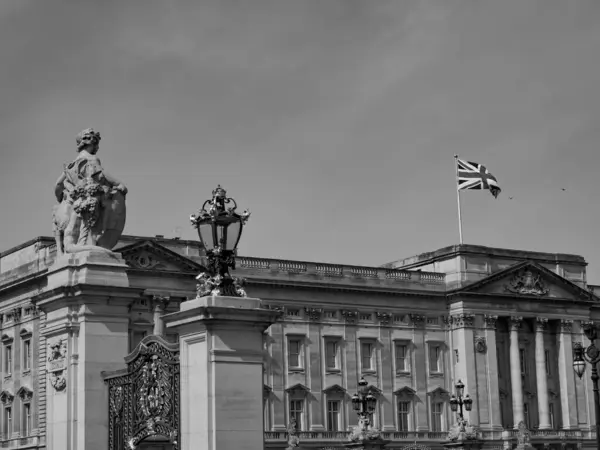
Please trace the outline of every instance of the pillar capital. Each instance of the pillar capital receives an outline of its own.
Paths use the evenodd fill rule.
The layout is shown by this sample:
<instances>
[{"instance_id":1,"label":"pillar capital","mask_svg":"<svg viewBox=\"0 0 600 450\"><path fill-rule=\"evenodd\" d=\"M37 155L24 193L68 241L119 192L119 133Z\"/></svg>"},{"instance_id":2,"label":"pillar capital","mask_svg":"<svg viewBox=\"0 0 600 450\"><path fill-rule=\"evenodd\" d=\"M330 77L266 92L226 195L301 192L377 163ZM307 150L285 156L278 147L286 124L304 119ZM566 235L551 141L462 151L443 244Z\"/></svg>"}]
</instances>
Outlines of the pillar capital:
<instances>
[{"instance_id":1,"label":"pillar capital","mask_svg":"<svg viewBox=\"0 0 600 450\"><path fill-rule=\"evenodd\" d=\"M509 322L510 330L513 331L518 331L520 328L523 320L523 316L509 316Z\"/></svg>"},{"instance_id":2,"label":"pillar capital","mask_svg":"<svg viewBox=\"0 0 600 450\"><path fill-rule=\"evenodd\" d=\"M488 314L484 315L484 321L486 328L495 330L498 317L497 315L486 315Z\"/></svg>"},{"instance_id":3,"label":"pillar capital","mask_svg":"<svg viewBox=\"0 0 600 450\"><path fill-rule=\"evenodd\" d=\"M572 331L573 320L561 319L559 324L560 326L561 333L571 333Z\"/></svg>"},{"instance_id":4,"label":"pillar capital","mask_svg":"<svg viewBox=\"0 0 600 450\"><path fill-rule=\"evenodd\" d=\"M459 314L451 315L452 322L456 328L462 328L473 327L474 323L475 315L471 313L463 313Z\"/></svg>"},{"instance_id":5,"label":"pillar capital","mask_svg":"<svg viewBox=\"0 0 600 450\"><path fill-rule=\"evenodd\" d=\"M543 331L547 329L548 321L548 319L544 317L536 317L536 321L535 326L536 331Z\"/></svg>"}]
</instances>

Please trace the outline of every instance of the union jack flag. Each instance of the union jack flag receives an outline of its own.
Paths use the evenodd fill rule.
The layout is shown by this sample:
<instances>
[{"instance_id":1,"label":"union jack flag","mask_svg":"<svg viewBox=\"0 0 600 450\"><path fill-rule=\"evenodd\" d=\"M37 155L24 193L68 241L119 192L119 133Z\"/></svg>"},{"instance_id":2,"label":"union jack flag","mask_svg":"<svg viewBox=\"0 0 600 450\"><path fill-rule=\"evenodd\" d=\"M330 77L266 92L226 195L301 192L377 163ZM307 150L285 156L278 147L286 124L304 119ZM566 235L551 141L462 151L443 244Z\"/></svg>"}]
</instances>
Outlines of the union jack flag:
<instances>
[{"instance_id":1,"label":"union jack flag","mask_svg":"<svg viewBox=\"0 0 600 450\"><path fill-rule=\"evenodd\" d=\"M478 189L476 190L488 189L496 199L501 190L496 178L488 171L486 167L478 163L465 161L457 159L458 185L458 190L469 189Z\"/></svg>"}]
</instances>

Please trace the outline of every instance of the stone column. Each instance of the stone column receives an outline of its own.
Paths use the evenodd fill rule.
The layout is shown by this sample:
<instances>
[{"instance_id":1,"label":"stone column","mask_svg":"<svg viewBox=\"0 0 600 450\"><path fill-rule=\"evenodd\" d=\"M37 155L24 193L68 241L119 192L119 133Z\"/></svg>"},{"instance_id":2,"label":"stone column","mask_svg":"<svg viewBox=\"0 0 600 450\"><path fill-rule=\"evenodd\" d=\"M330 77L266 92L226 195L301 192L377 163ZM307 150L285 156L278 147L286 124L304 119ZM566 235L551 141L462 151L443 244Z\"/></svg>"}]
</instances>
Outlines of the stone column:
<instances>
[{"instance_id":1,"label":"stone column","mask_svg":"<svg viewBox=\"0 0 600 450\"><path fill-rule=\"evenodd\" d=\"M517 429L519 422L524 421L524 414L523 407L524 403L520 362L520 354L518 330L519 330L523 319L521 316L509 316L510 336L510 362L511 384L512 395L513 417L513 423L514 429Z\"/></svg>"},{"instance_id":2,"label":"stone column","mask_svg":"<svg viewBox=\"0 0 600 450\"><path fill-rule=\"evenodd\" d=\"M548 392L548 387L546 371L545 349L544 340L544 330L547 328L548 318L538 317L536 319L535 348L535 361L536 367L537 393L539 417L539 430L551 429Z\"/></svg>"},{"instance_id":3,"label":"stone column","mask_svg":"<svg viewBox=\"0 0 600 450\"><path fill-rule=\"evenodd\" d=\"M255 450L264 448L263 381L263 333L280 315L279 311L263 308L260 299L215 296L197 298L182 303L179 312L163 316L166 326L177 331L180 337L181 384L180 403L181 450L205 449L210 450L228 449L245 450Z\"/></svg>"},{"instance_id":4,"label":"stone column","mask_svg":"<svg viewBox=\"0 0 600 450\"><path fill-rule=\"evenodd\" d=\"M170 298L169 296L159 295L153 295L152 299L154 307L153 317L154 325L153 330L153 334L158 336L165 337L165 329L164 322L162 318L168 305Z\"/></svg>"},{"instance_id":5,"label":"stone column","mask_svg":"<svg viewBox=\"0 0 600 450\"><path fill-rule=\"evenodd\" d=\"M472 409L470 412L464 412L465 417L469 421L471 425L480 425L479 402L481 400L477 382L477 371L476 354L474 350L474 335L475 315L470 313L453 314L452 319L454 327L453 334L453 343L459 352L459 358L455 370L455 379L451 380L452 392L454 389L454 385L460 378L465 386L465 393L469 394L473 400ZM452 418L451 423L455 423L456 414L452 414Z\"/></svg>"},{"instance_id":6,"label":"stone column","mask_svg":"<svg viewBox=\"0 0 600 450\"><path fill-rule=\"evenodd\" d=\"M488 406L489 412L489 425L492 430L502 430L502 419L500 413L500 398L499 391L498 368L496 332L496 326L498 315L484 315L485 333L487 348L486 354L487 358L487 373L489 389L489 399L484 399L489 402Z\"/></svg>"},{"instance_id":7,"label":"stone column","mask_svg":"<svg viewBox=\"0 0 600 450\"><path fill-rule=\"evenodd\" d=\"M107 434L108 430L108 391L103 382L102 372L118 370L124 367L123 358L128 352L129 305L141 296L142 290L129 288L125 262L117 254L110 252L85 252L60 256L48 272L48 287L32 300L46 313L46 325L40 332L47 340L47 366L48 378L46 394L47 416L47 449L96 450L106 450L108 446Z\"/></svg>"},{"instance_id":8,"label":"stone column","mask_svg":"<svg viewBox=\"0 0 600 450\"><path fill-rule=\"evenodd\" d=\"M574 379L574 371L572 365L573 358L572 345L572 327L573 321L561 319L559 324L560 328L559 341L559 349L558 366L561 404L562 422L561 429L573 429L578 428L577 417L577 406Z\"/></svg>"}]
</instances>

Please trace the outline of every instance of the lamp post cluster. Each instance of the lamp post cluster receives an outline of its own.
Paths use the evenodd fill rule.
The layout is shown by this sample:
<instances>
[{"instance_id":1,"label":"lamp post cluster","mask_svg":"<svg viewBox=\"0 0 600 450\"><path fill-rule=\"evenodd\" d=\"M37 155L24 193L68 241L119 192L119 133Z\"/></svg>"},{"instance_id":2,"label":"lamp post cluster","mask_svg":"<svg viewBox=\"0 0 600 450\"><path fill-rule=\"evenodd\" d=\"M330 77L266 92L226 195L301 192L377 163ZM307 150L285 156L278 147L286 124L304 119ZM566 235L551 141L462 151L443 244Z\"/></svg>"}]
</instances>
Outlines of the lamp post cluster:
<instances>
[{"instance_id":1,"label":"lamp post cluster","mask_svg":"<svg viewBox=\"0 0 600 450\"><path fill-rule=\"evenodd\" d=\"M465 420L464 419L463 412L463 406L465 411L471 411L473 402L472 398L470 398L469 394L464 395L464 385L459 378L457 385L456 383L455 387L456 391L456 395L452 394L450 401L451 410L454 412L458 411L458 415L461 421Z\"/></svg>"},{"instance_id":2,"label":"lamp post cluster","mask_svg":"<svg viewBox=\"0 0 600 450\"><path fill-rule=\"evenodd\" d=\"M372 427L372 420L376 407L377 399L369 392L368 383L362 376L358 384L358 392L353 395L351 400L354 411L356 411L359 418L359 427L361 434L362 434Z\"/></svg>"},{"instance_id":3,"label":"lamp post cluster","mask_svg":"<svg viewBox=\"0 0 600 450\"><path fill-rule=\"evenodd\" d=\"M581 379L585 371L587 361L591 366L591 378L593 385L596 425L596 437L597 449L600 450L600 398L598 382L599 378L597 367L598 362L600 362L600 349L594 344L597 337L597 332L593 323L583 324L583 330L590 343L588 347L584 348L581 343L575 343L573 350L573 367L576 374Z\"/></svg>"},{"instance_id":4,"label":"lamp post cluster","mask_svg":"<svg viewBox=\"0 0 600 450\"><path fill-rule=\"evenodd\" d=\"M230 276L229 268L235 269L235 258L237 246L242 233L243 227L249 218L250 213L246 211L241 214L236 213L237 205L234 199L228 198L225 190L219 185L212 192L212 199L206 200L198 214L189 216L191 223L197 230L206 253L207 261L207 271L200 274L197 278L198 283L197 288L199 297L211 295L233 296L244 297L245 293L242 287L243 281Z\"/></svg>"}]
</instances>

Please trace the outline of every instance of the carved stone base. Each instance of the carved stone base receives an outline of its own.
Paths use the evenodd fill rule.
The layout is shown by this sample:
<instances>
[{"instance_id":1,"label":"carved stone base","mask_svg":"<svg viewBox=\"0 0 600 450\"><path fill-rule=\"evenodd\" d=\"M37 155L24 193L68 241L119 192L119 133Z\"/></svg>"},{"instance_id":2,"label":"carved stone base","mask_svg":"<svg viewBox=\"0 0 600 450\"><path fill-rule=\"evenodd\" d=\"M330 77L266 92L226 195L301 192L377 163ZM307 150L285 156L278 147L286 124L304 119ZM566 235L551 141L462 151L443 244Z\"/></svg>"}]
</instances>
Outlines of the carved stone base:
<instances>
[{"instance_id":1,"label":"carved stone base","mask_svg":"<svg viewBox=\"0 0 600 450\"><path fill-rule=\"evenodd\" d=\"M473 439L475 440L467 440L449 441L443 443L444 448L451 450L480 450L483 445L483 441Z\"/></svg>"},{"instance_id":2,"label":"carved stone base","mask_svg":"<svg viewBox=\"0 0 600 450\"><path fill-rule=\"evenodd\" d=\"M344 448L356 450L381 450L391 441L385 440L378 438L380 439L368 440L358 442L344 443L343 446Z\"/></svg>"},{"instance_id":3,"label":"carved stone base","mask_svg":"<svg viewBox=\"0 0 600 450\"><path fill-rule=\"evenodd\" d=\"M56 287L69 286L80 284L87 284L108 286L115 287L129 287L129 280L126 272L127 266L120 253L108 251L84 251L79 253L64 254L58 257L49 270L48 275L48 288L51 289Z\"/></svg>"}]
</instances>

